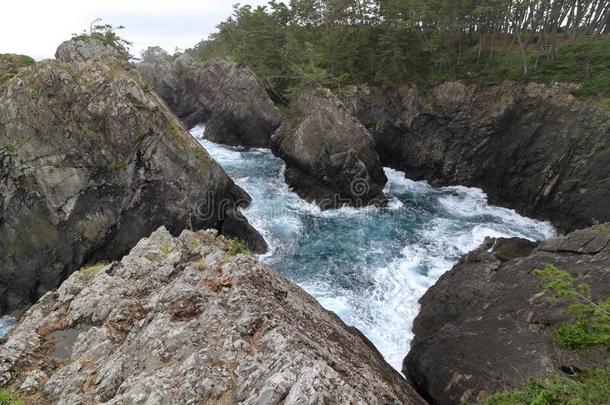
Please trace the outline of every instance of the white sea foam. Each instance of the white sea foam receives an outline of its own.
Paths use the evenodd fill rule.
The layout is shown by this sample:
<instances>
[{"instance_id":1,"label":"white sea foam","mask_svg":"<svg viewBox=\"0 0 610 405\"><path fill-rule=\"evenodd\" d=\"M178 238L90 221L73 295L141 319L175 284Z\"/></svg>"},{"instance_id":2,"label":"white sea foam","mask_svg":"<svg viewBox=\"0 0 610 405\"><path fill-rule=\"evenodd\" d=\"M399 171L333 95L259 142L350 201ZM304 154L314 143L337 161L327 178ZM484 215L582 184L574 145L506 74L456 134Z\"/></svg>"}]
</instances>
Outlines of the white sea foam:
<instances>
[{"instance_id":1,"label":"white sea foam","mask_svg":"<svg viewBox=\"0 0 610 405\"><path fill-rule=\"evenodd\" d=\"M4 337L10 330L15 324L15 318L14 318L10 316L2 316L4 317L0 317L0 338Z\"/></svg>"},{"instance_id":2,"label":"white sea foam","mask_svg":"<svg viewBox=\"0 0 610 405\"><path fill-rule=\"evenodd\" d=\"M485 193L481 189L462 187L434 188L427 183L412 181L396 170L384 169L389 180L384 190L389 199L388 208L369 207L359 210L347 207L338 210L322 211L315 205L301 200L283 181L284 164L267 150L248 151L237 148L228 148L202 140L202 143L236 181L253 196L253 205L244 212L253 225L261 232L271 246L270 252L261 258L313 295L324 307L337 313L345 322L358 328L375 344L391 365L399 370L412 340L412 324L419 310L418 299L465 253L477 247L488 237L524 237L535 241L555 236L555 230L551 225L520 216L515 211L488 205Z\"/></svg>"}]
</instances>

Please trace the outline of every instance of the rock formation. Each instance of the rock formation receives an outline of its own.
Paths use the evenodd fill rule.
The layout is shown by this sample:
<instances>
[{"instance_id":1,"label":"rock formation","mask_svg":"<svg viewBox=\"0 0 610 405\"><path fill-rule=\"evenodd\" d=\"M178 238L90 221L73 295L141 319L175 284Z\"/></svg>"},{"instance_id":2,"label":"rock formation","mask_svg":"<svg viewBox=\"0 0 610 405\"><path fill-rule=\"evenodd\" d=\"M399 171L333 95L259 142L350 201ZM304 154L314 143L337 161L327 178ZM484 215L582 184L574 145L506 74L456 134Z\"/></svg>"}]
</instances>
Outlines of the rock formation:
<instances>
[{"instance_id":1,"label":"rock formation","mask_svg":"<svg viewBox=\"0 0 610 405\"><path fill-rule=\"evenodd\" d=\"M270 136L280 124L283 118L265 90L252 71L246 66L240 65L228 59L220 58L211 59L205 63L196 60L187 54L183 54L175 58L165 54L159 54L144 59L138 66L153 88L184 123L190 128L202 123L206 125L204 137L218 143L251 147L269 147Z\"/></svg>"},{"instance_id":2,"label":"rock formation","mask_svg":"<svg viewBox=\"0 0 610 405\"><path fill-rule=\"evenodd\" d=\"M7 54L0 54L0 87L9 80L9 79L13 77L23 69L34 64L36 62L31 58L25 55Z\"/></svg>"},{"instance_id":3,"label":"rock formation","mask_svg":"<svg viewBox=\"0 0 610 405\"><path fill-rule=\"evenodd\" d=\"M433 402L441 404L472 403L499 391L514 389L523 386L529 378L567 373L604 363L607 354L594 352L578 353L558 347L553 336L555 327L569 320L564 301L553 304L548 293L544 293L540 279L531 272L536 269L541 269L550 264L571 274L579 281L591 285L593 301L605 300L610 294L610 235L608 225L601 225L537 244L521 239L489 239L477 250L468 254L450 271L444 275L420 300L421 310L414 324L415 339L403 366L403 372L410 377L419 392Z\"/></svg>"},{"instance_id":4,"label":"rock formation","mask_svg":"<svg viewBox=\"0 0 610 405\"><path fill-rule=\"evenodd\" d=\"M313 87L304 91L294 103L290 113L291 118L285 121L272 138L272 150L287 163L285 175L286 181L302 198L319 204L323 209L334 208L344 205L359 206L382 203L385 199L383 189L387 180L380 162L373 139L369 133L350 113L339 99L328 89Z\"/></svg>"},{"instance_id":5,"label":"rock formation","mask_svg":"<svg viewBox=\"0 0 610 405\"><path fill-rule=\"evenodd\" d=\"M582 103L558 88L532 84L525 86L509 83L488 87L469 86L456 82L447 82L427 92L407 85L393 92L365 86L354 89L353 94L344 99L360 120L371 132L376 142L376 148L384 164L405 172L408 177L418 180L425 179L436 185L463 185L480 187L489 195L491 203L512 207L525 215L550 221L563 230L568 231L588 226L597 220L602 222L610 220L610 118L607 111Z\"/></svg>"},{"instance_id":6,"label":"rock formation","mask_svg":"<svg viewBox=\"0 0 610 405\"><path fill-rule=\"evenodd\" d=\"M191 136L157 96L146 87L135 69L125 69L121 63L79 62L44 61L24 70L0 88L0 289L0 314L34 302L45 292L55 288L85 262L120 258L141 239L163 224L173 233L188 227L222 229L227 216L233 216L238 207L248 205L250 197L232 182L223 170ZM265 241L244 221L237 225L233 219L228 229L232 235L247 238L254 250L261 251ZM57 53L65 60L73 60L69 55L82 48L63 45Z\"/></svg>"},{"instance_id":7,"label":"rock formation","mask_svg":"<svg viewBox=\"0 0 610 405\"><path fill-rule=\"evenodd\" d=\"M75 272L58 290L47 294L25 314L0 349L0 386L11 384L28 403L190 404L195 403L297 404L344 403L425 404L423 400L356 329L347 326L334 314L325 310L309 295L252 257L231 254L231 242L212 231L194 233L186 230L176 239L162 227L140 243L119 262Z\"/></svg>"}]
</instances>

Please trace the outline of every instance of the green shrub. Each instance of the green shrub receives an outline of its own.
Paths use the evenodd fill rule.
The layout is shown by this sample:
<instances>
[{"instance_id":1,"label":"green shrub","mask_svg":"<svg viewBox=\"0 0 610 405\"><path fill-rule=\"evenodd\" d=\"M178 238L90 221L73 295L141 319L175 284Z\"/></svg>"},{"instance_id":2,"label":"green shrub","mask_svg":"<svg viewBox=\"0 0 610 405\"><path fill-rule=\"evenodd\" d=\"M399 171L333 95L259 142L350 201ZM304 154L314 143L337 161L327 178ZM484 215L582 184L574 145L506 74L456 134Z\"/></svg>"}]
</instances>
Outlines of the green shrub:
<instances>
[{"instance_id":1,"label":"green shrub","mask_svg":"<svg viewBox=\"0 0 610 405\"><path fill-rule=\"evenodd\" d=\"M24 402L12 391L8 389L2 388L0 388L0 405L24 405Z\"/></svg>"},{"instance_id":2,"label":"green shrub","mask_svg":"<svg viewBox=\"0 0 610 405\"><path fill-rule=\"evenodd\" d=\"M569 312L575 321L558 326L554 333L555 339L560 346L573 350L590 350L600 348L604 348L610 352L610 296L604 301L597 303L592 300L590 286L583 283L575 287L573 277L565 271L558 269L551 265L547 265L543 270L535 270L535 274L543 280L543 288L553 294L551 299L555 301L562 299L569 301Z\"/></svg>"},{"instance_id":3,"label":"green shrub","mask_svg":"<svg viewBox=\"0 0 610 405\"><path fill-rule=\"evenodd\" d=\"M610 374L606 370L599 368L594 368L582 372L573 378L554 376L544 379L531 379L525 387L515 391L496 394L485 401L485 405L518 405L522 404L541 405L562 405L566 404L581 405L607 405L610 398Z\"/></svg>"},{"instance_id":4,"label":"green shrub","mask_svg":"<svg viewBox=\"0 0 610 405\"><path fill-rule=\"evenodd\" d=\"M235 256L240 254L249 255L253 255L248 247L246 242L240 239L233 239L232 242L231 247L228 253L231 256Z\"/></svg>"}]
</instances>

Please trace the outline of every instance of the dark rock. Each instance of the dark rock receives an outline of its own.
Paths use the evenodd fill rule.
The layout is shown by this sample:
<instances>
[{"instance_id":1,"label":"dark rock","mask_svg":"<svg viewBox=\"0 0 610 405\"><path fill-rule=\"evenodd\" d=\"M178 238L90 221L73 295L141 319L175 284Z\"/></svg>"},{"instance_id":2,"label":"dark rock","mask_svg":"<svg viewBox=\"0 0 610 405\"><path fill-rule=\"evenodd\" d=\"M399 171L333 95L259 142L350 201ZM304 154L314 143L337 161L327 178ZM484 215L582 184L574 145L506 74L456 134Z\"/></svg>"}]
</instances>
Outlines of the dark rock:
<instances>
[{"instance_id":1,"label":"dark rock","mask_svg":"<svg viewBox=\"0 0 610 405\"><path fill-rule=\"evenodd\" d=\"M387 180L377 153L374 148L374 141L368 132L350 113L339 99L327 89L319 88L309 88L298 97L290 113L291 119L285 121L272 138L272 150L287 163L286 180L302 198L317 203L323 209L340 207L344 205L359 206L384 203L383 189Z\"/></svg>"},{"instance_id":2,"label":"dark rock","mask_svg":"<svg viewBox=\"0 0 610 405\"><path fill-rule=\"evenodd\" d=\"M26 313L0 346L0 387L10 385L22 395L25 403L38 403L41 397L48 403L67 404L112 403L117 404L336 404L426 404L408 382L387 364L379 352L354 328L347 326L333 313L325 310L307 293L252 257L230 254L231 242L213 231L194 233L186 230L176 239L162 228L141 241L123 260L100 268L74 273L57 291L46 295Z\"/></svg>"},{"instance_id":3,"label":"dark rock","mask_svg":"<svg viewBox=\"0 0 610 405\"><path fill-rule=\"evenodd\" d=\"M354 89L343 99L375 138L377 150L384 164L404 172L412 179L429 181L436 185L462 185L480 187L488 194L491 203L511 207L525 215L549 221L566 232L588 226L596 221L610 221L610 116L608 112L579 101L559 88L533 84L522 86L510 82L490 87L469 86L456 82L448 82L428 91L422 91L408 84L392 92L365 86Z\"/></svg>"},{"instance_id":4,"label":"dark rock","mask_svg":"<svg viewBox=\"0 0 610 405\"><path fill-rule=\"evenodd\" d=\"M592 296L595 301L604 300L610 295L610 248L607 225L575 232L567 236L543 242L536 248L528 241L517 239L488 239L479 249L464 256L454 268L443 276L420 300L421 311L414 323L414 338L411 349L403 364L403 371L412 381L422 395L434 403L449 404L479 401L496 392L519 388L531 378L540 378L552 374L562 374L564 370L582 369L604 363L607 354L599 352L578 353L559 347L554 340L553 331L558 325L569 320L565 301L553 304L548 293L543 293L540 279L532 273L534 269L542 269L548 264L567 271L582 282L592 285ZM588 249L591 243L595 244L595 249Z\"/></svg>"},{"instance_id":5,"label":"dark rock","mask_svg":"<svg viewBox=\"0 0 610 405\"><path fill-rule=\"evenodd\" d=\"M269 249L264 239L248 222L247 218L237 209L228 209L225 214L225 217L222 223L221 232L224 235L231 237L238 237L244 240L253 253L264 253Z\"/></svg>"},{"instance_id":6,"label":"dark rock","mask_svg":"<svg viewBox=\"0 0 610 405\"><path fill-rule=\"evenodd\" d=\"M136 69L125 70L120 63L91 62L67 63L46 60L24 71L0 88L0 281L0 314L35 301L43 294L54 288L85 263L120 258L139 241L162 224L175 234L188 227L221 229L226 212L248 204L249 198L191 136L157 96L146 88ZM243 221L231 228L231 233L252 241L256 232Z\"/></svg>"},{"instance_id":7,"label":"dark rock","mask_svg":"<svg viewBox=\"0 0 610 405\"><path fill-rule=\"evenodd\" d=\"M280 124L283 118L265 90L252 71L246 66L240 65L228 59L216 58L203 63L186 54L174 58L168 55L157 55L143 60L138 66L153 88L184 123L190 128L202 123L206 125L204 137L215 142L250 147L269 147L270 137Z\"/></svg>"}]
</instances>

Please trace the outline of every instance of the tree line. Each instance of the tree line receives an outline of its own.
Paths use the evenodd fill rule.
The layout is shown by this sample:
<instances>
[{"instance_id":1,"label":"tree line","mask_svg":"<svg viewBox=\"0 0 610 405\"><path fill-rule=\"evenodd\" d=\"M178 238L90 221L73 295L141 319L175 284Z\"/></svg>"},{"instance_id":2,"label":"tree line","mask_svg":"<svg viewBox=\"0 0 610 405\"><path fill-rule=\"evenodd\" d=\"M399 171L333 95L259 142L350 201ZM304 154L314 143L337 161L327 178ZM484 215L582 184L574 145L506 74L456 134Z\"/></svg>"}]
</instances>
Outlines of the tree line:
<instances>
[{"instance_id":1,"label":"tree line","mask_svg":"<svg viewBox=\"0 0 610 405\"><path fill-rule=\"evenodd\" d=\"M285 3L272 0L265 6L236 5L232 16L218 25L218 31L186 51L202 59L226 55L251 66L258 74L271 79L289 89L302 81L316 80L329 86L369 82L382 85L394 85L407 81L421 82L432 81L451 72L478 69L480 65L518 63L520 75L527 76L540 59L552 60L559 46L566 43L580 43L610 36L610 1L606 0L291 0Z\"/></svg>"}]
</instances>

